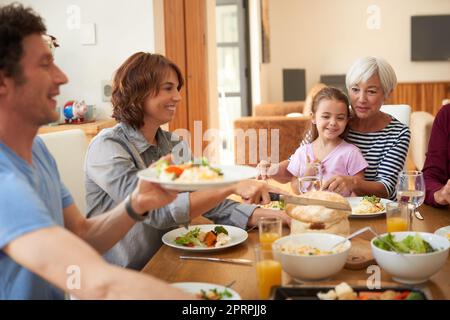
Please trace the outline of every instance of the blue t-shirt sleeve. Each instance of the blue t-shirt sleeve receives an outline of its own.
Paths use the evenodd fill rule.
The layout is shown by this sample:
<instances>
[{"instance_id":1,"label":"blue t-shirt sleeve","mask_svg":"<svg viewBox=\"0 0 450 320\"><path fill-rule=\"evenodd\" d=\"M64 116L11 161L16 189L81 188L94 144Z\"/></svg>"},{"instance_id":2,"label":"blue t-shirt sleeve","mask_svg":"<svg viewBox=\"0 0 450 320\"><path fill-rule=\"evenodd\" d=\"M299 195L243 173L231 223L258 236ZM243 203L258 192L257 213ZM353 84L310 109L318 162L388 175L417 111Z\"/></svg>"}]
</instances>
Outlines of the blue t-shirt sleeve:
<instances>
[{"instance_id":1,"label":"blue t-shirt sleeve","mask_svg":"<svg viewBox=\"0 0 450 320\"><path fill-rule=\"evenodd\" d=\"M13 173L2 175L2 182L0 186L0 250L13 240L29 232L42 228L55 225L55 223L47 213L48 210L45 205L26 182L22 180ZM63 201L69 201L70 196Z\"/></svg>"},{"instance_id":2,"label":"blue t-shirt sleeve","mask_svg":"<svg viewBox=\"0 0 450 320\"><path fill-rule=\"evenodd\" d=\"M58 181L60 181L60 185L62 204L62 208L64 209L68 207L70 205L74 203L74 201L69 191L66 186L65 186L61 180Z\"/></svg>"}]
</instances>

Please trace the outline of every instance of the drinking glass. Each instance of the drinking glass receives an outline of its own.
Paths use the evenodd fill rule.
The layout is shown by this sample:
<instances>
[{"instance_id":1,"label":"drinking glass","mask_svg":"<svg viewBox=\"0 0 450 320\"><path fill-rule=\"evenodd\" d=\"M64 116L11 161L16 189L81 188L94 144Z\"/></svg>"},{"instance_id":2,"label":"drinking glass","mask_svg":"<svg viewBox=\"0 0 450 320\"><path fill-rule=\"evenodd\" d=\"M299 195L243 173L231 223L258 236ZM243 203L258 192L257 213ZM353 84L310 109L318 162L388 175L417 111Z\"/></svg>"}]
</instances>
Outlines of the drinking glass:
<instances>
[{"instance_id":1,"label":"drinking glass","mask_svg":"<svg viewBox=\"0 0 450 320\"><path fill-rule=\"evenodd\" d=\"M411 220L412 214L414 210L414 205L404 202L391 202L386 204L386 216L387 232L409 231L411 226Z\"/></svg>"},{"instance_id":2,"label":"drinking glass","mask_svg":"<svg viewBox=\"0 0 450 320\"><path fill-rule=\"evenodd\" d=\"M400 202L404 202L412 204L414 207L414 211L421 205L423 204L425 196L425 184L423 174L421 171L402 171L399 175L398 179L397 188L397 200Z\"/></svg>"},{"instance_id":3,"label":"drinking glass","mask_svg":"<svg viewBox=\"0 0 450 320\"><path fill-rule=\"evenodd\" d=\"M321 189L322 179L322 164L318 163L310 163L306 165L305 170L303 176L298 177L298 187L300 193L304 193L310 191L316 191Z\"/></svg>"},{"instance_id":4,"label":"drinking glass","mask_svg":"<svg viewBox=\"0 0 450 320\"><path fill-rule=\"evenodd\" d=\"M281 285L282 281L282 270L281 263L278 261L273 259L272 250L268 250L260 246L255 246L256 271L257 281L259 296L260 299L268 299L272 287Z\"/></svg>"},{"instance_id":5,"label":"drinking glass","mask_svg":"<svg viewBox=\"0 0 450 320\"><path fill-rule=\"evenodd\" d=\"M259 239L261 247L267 250L271 250L273 242L278 239L282 236L282 220L278 217L262 217L258 219Z\"/></svg>"}]
</instances>

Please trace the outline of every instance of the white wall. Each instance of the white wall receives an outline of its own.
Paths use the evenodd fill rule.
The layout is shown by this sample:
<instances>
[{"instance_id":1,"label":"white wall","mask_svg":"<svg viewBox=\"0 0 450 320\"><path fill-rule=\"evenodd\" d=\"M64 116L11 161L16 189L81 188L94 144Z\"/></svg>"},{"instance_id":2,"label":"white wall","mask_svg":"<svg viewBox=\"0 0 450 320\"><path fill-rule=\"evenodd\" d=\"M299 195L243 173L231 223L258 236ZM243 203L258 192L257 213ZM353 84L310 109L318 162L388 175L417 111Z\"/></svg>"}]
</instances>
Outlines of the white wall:
<instances>
[{"instance_id":1,"label":"white wall","mask_svg":"<svg viewBox=\"0 0 450 320\"><path fill-rule=\"evenodd\" d=\"M359 57L368 55L381 56L388 60L395 69L399 82L450 81L450 62L410 62L410 16L415 15L438 14L450 14L450 0L288 0L270 0L269 14L271 38L271 63L261 65L261 91L268 91L262 94L262 102L282 101L282 68L306 68L307 91L319 80L321 74L345 74L352 62ZM367 8L371 5L377 5L381 11L381 28L377 30L369 30L366 25L369 15Z\"/></svg>"},{"instance_id":2,"label":"white wall","mask_svg":"<svg viewBox=\"0 0 450 320\"><path fill-rule=\"evenodd\" d=\"M110 102L102 102L101 88L101 80L111 80L114 72L127 57L138 51L146 51L153 52L155 47L153 8L153 0L133 0L123 1L101 0L23 0L19 2L30 6L44 18L48 32L58 39L60 47L56 49L55 56L56 62L69 77L69 83L61 88L61 94L58 98L58 105L63 105L67 101L73 99L83 99L89 104L95 104L97 108L97 118L105 118L110 116L111 112ZM81 45L81 30L69 30L66 23L70 15L66 12L69 5L77 5L81 10L81 23L95 23L97 40L96 45ZM0 4L7 4L13 1L0 0Z\"/></svg>"}]
</instances>

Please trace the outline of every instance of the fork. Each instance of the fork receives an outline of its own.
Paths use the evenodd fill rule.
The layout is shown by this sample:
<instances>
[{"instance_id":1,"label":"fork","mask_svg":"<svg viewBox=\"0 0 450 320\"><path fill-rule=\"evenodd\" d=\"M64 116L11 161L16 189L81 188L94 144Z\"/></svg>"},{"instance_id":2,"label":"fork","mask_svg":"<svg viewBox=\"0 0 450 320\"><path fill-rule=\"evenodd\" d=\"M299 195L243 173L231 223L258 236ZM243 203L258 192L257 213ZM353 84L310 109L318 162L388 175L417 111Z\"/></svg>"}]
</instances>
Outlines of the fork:
<instances>
[{"instance_id":1,"label":"fork","mask_svg":"<svg viewBox=\"0 0 450 320\"><path fill-rule=\"evenodd\" d=\"M236 280L231 281L229 284L228 284L224 287L226 288L231 288L231 286L233 286L236 282Z\"/></svg>"}]
</instances>

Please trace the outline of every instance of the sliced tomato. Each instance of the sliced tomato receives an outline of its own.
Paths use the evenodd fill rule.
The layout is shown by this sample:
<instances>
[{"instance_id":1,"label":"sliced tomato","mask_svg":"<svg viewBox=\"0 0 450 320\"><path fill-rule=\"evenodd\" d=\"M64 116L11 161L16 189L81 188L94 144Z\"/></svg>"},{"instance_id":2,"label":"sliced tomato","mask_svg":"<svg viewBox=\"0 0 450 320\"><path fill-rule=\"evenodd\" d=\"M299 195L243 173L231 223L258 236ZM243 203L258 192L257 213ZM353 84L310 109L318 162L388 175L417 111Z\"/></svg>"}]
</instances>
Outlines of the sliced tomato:
<instances>
[{"instance_id":1,"label":"sliced tomato","mask_svg":"<svg viewBox=\"0 0 450 320\"><path fill-rule=\"evenodd\" d=\"M176 166L170 166L165 169L165 171L168 173L173 173L178 177L183 173L184 169L180 167Z\"/></svg>"},{"instance_id":2,"label":"sliced tomato","mask_svg":"<svg viewBox=\"0 0 450 320\"><path fill-rule=\"evenodd\" d=\"M397 295L396 295L394 299L397 300L402 300L406 299L406 298L410 293L410 291L405 291L403 292L402 292Z\"/></svg>"}]
</instances>

